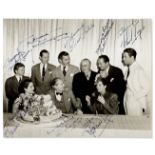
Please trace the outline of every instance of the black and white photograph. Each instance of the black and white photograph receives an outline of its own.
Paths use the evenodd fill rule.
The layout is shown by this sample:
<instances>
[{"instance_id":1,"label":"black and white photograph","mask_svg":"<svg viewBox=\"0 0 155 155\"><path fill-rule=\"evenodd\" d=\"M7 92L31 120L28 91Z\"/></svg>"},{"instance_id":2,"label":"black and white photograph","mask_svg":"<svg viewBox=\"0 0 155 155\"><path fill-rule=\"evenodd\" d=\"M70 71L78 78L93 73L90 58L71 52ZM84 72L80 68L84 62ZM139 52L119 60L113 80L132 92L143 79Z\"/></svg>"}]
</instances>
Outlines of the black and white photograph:
<instances>
[{"instance_id":1,"label":"black and white photograph","mask_svg":"<svg viewBox=\"0 0 155 155\"><path fill-rule=\"evenodd\" d=\"M152 19L3 19L3 35L4 47L3 52L4 58L3 85L4 89L3 108L4 137L91 137L95 138L108 137L120 138L124 137L131 138L152 138Z\"/></svg>"},{"instance_id":2,"label":"black and white photograph","mask_svg":"<svg viewBox=\"0 0 155 155\"><path fill-rule=\"evenodd\" d=\"M148 0L73 0L0 0L0 7L0 79L1 83L0 87L0 99L1 103L0 110L0 155L91 155L154 155L155 151L154 147L155 141L154 131L155 127L155 81L155 56L154 51L155 39L155 31L154 0Z\"/></svg>"}]
</instances>

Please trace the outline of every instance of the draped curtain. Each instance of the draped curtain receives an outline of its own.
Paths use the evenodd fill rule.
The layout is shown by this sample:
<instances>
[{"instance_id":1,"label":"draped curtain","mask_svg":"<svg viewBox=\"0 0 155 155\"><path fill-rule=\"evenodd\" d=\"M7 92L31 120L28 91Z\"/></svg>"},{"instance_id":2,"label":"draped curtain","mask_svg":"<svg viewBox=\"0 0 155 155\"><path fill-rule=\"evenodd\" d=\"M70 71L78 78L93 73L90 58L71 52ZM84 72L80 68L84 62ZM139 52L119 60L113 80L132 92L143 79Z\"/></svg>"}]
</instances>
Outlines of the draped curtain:
<instances>
[{"instance_id":1,"label":"draped curtain","mask_svg":"<svg viewBox=\"0 0 155 155\"><path fill-rule=\"evenodd\" d=\"M96 61L98 56L102 54L108 55L110 59L110 63L119 67L123 69L126 69L122 66L121 59L122 53L124 48L129 47L133 47L137 52L137 60L139 64L143 67L149 79L151 85L152 71L152 25L151 20L147 19L130 19L126 20L120 19L119 20L115 19L4 19L3 22L3 60L4 64L3 81L4 85L7 78L13 75L13 67L16 62L21 62L25 64L26 68L25 76L31 76L31 67L35 64L39 62L39 54L42 49L47 49L50 53L50 63L51 63L57 66L58 64L58 60L57 58L60 51L64 50L69 52L71 59L71 63L79 67L80 61L84 58L89 58L92 63L92 69L97 71L96 65ZM7 104L7 100L5 96L5 90L4 93L4 110L6 110Z\"/></svg>"}]
</instances>

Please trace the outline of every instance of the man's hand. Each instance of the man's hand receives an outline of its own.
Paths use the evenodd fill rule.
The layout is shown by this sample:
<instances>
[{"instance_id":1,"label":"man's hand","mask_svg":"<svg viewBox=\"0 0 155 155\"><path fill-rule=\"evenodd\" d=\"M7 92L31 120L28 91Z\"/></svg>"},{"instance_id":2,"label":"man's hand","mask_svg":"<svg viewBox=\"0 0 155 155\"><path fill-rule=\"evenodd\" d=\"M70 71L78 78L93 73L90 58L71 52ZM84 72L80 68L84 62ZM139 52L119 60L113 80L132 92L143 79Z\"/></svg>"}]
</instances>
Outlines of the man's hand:
<instances>
[{"instance_id":1,"label":"man's hand","mask_svg":"<svg viewBox=\"0 0 155 155\"><path fill-rule=\"evenodd\" d=\"M98 99L96 99L104 105L105 104L105 100L103 96L98 96Z\"/></svg>"},{"instance_id":2,"label":"man's hand","mask_svg":"<svg viewBox=\"0 0 155 155\"><path fill-rule=\"evenodd\" d=\"M101 75L98 73L95 78L95 83L97 80Z\"/></svg>"},{"instance_id":3,"label":"man's hand","mask_svg":"<svg viewBox=\"0 0 155 155\"><path fill-rule=\"evenodd\" d=\"M77 109L76 114L78 115L82 115L84 113L79 109Z\"/></svg>"}]
</instances>

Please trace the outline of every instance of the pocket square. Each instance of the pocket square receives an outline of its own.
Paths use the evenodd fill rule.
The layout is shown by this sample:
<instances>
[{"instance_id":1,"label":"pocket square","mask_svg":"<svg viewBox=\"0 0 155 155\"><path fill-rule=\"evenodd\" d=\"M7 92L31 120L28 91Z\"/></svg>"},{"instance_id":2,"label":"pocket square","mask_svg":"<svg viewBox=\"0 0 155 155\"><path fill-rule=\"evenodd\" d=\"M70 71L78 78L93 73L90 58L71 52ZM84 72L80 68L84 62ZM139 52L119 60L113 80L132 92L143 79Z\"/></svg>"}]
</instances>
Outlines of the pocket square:
<instances>
[{"instance_id":1,"label":"pocket square","mask_svg":"<svg viewBox=\"0 0 155 155\"><path fill-rule=\"evenodd\" d=\"M111 82L115 79L113 78L111 78L110 81Z\"/></svg>"}]
</instances>

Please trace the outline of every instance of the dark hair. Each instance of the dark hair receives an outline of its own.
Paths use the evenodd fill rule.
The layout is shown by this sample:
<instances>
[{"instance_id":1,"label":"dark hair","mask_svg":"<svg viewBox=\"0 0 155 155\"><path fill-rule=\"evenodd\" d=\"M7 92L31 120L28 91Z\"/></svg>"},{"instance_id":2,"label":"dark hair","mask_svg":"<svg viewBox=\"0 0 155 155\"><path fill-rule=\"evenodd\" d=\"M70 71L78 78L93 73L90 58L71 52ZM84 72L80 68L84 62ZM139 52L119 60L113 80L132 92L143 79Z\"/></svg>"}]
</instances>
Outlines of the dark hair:
<instances>
[{"instance_id":1,"label":"dark hair","mask_svg":"<svg viewBox=\"0 0 155 155\"><path fill-rule=\"evenodd\" d=\"M136 59L137 53L135 50L136 49L130 48L126 48L126 50L125 48L123 52L125 53L129 53L127 54L131 57L132 55L134 58L135 59Z\"/></svg>"},{"instance_id":2,"label":"dark hair","mask_svg":"<svg viewBox=\"0 0 155 155\"><path fill-rule=\"evenodd\" d=\"M110 62L109 57L106 55L101 55L97 58L99 59L103 59L105 63Z\"/></svg>"},{"instance_id":3,"label":"dark hair","mask_svg":"<svg viewBox=\"0 0 155 155\"><path fill-rule=\"evenodd\" d=\"M57 77L53 79L51 83L52 88L54 85L55 87L55 83L56 84L58 80L63 80L61 78Z\"/></svg>"},{"instance_id":4,"label":"dark hair","mask_svg":"<svg viewBox=\"0 0 155 155\"><path fill-rule=\"evenodd\" d=\"M43 53L48 53L49 55L49 52L45 49L44 49L40 51L40 57L44 56L43 55Z\"/></svg>"},{"instance_id":5,"label":"dark hair","mask_svg":"<svg viewBox=\"0 0 155 155\"><path fill-rule=\"evenodd\" d=\"M28 78L29 79L26 79L20 83L19 88L18 86L18 90L19 94L24 93L25 93L25 88L28 88L29 84L33 81L32 80Z\"/></svg>"},{"instance_id":6,"label":"dark hair","mask_svg":"<svg viewBox=\"0 0 155 155\"><path fill-rule=\"evenodd\" d=\"M108 80L104 78L98 78L96 83L101 82L102 82L102 84L107 86L108 82Z\"/></svg>"},{"instance_id":7,"label":"dark hair","mask_svg":"<svg viewBox=\"0 0 155 155\"><path fill-rule=\"evenodd\" d=\"M14 70L13 68L14 72L15 74L17 69L18 70L20 67L25 67L25 65L21 63L16 63L14 66Z\"/></svg>"},{"instance_id":8,"label":"dark hair","mask_svg":"<svg viewBox=\"0 0 155 155\"><path fill-rule=\"evenodd\" d=\"M62 59L63 56L69 56L69 53L65 51L61 51L58 56L58 59Z\"/></svg>"}]
</instances>

